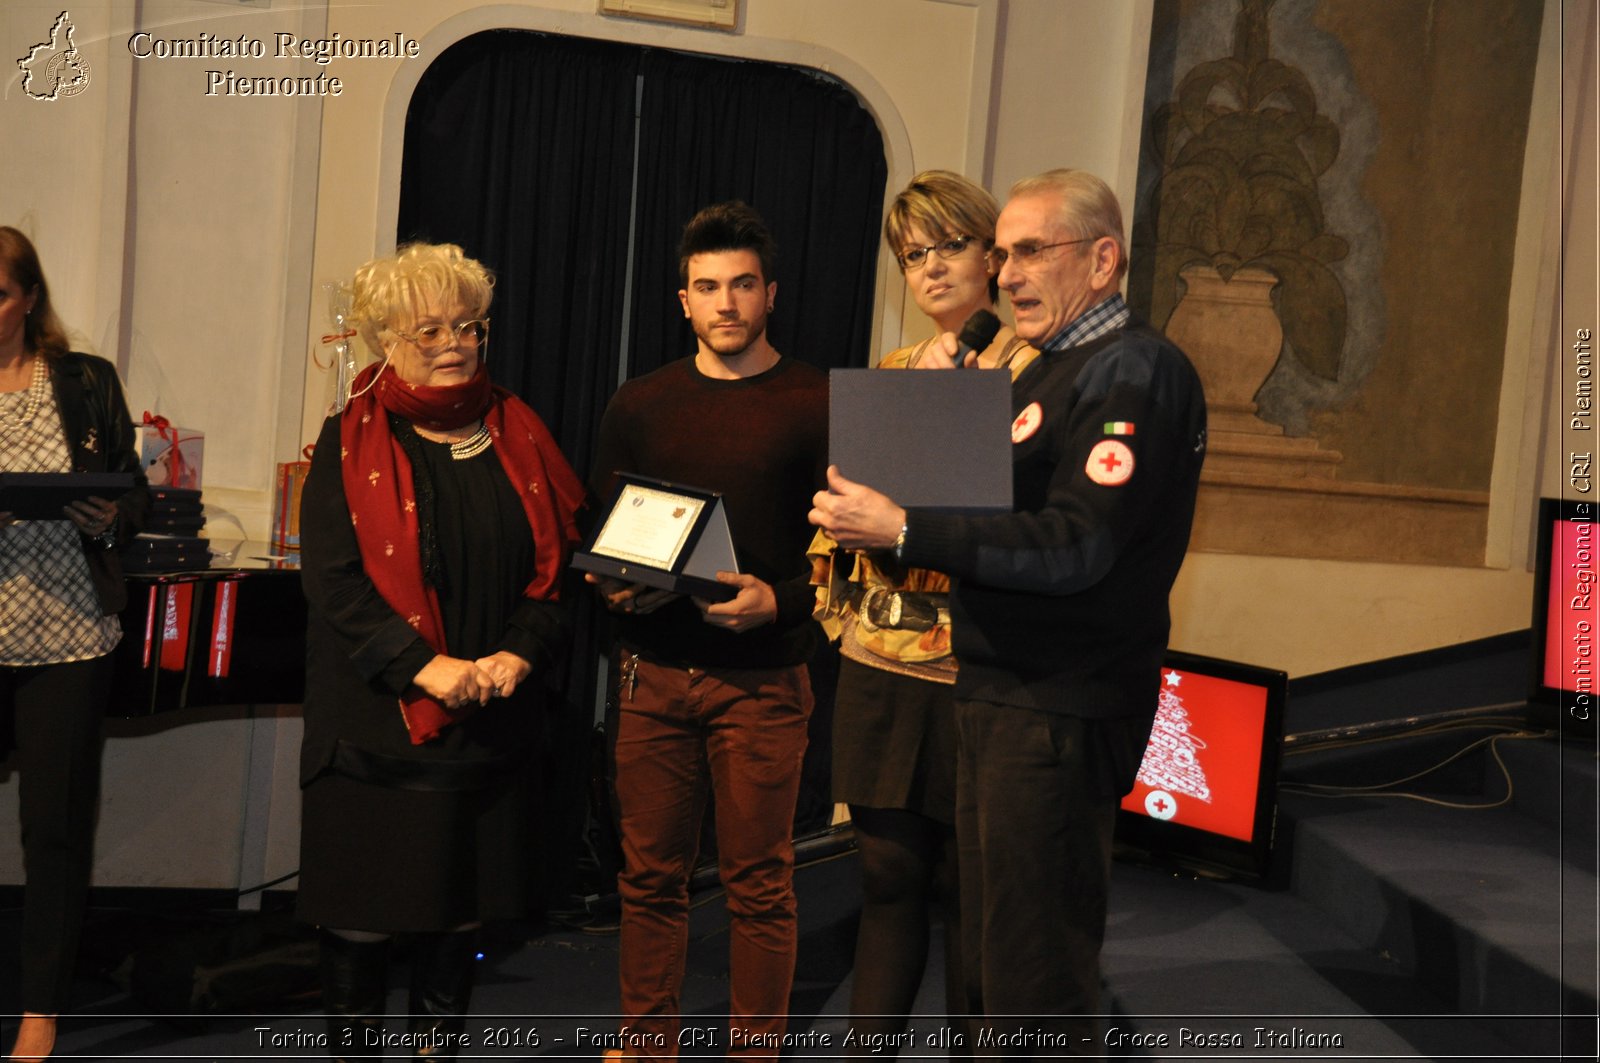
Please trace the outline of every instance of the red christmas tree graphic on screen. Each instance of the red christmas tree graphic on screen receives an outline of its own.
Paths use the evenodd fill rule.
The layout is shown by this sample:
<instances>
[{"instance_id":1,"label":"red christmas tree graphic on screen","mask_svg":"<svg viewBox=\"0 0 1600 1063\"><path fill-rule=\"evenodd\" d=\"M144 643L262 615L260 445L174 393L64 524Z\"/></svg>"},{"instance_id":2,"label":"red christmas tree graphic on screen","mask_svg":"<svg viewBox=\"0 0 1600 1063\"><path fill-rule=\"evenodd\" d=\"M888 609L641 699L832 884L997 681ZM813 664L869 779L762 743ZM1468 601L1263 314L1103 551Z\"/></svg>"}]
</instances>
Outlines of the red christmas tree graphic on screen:
<instances>
[{"instance_id":1,"label":"red christmas tree graphic on screen","mask_svg":"<svg viewBox=\"0 0 1600 1063\"><path fill-rule=\"evenodd\" d=\"M1246 684L1169 668L1164 670L1157 711L1149 741L1133 790L1121 802L1125 810L1244 840L1250 839L1258 779L1261 730L1266 707L1265 690Z\"/></svg>"}]
</instances>

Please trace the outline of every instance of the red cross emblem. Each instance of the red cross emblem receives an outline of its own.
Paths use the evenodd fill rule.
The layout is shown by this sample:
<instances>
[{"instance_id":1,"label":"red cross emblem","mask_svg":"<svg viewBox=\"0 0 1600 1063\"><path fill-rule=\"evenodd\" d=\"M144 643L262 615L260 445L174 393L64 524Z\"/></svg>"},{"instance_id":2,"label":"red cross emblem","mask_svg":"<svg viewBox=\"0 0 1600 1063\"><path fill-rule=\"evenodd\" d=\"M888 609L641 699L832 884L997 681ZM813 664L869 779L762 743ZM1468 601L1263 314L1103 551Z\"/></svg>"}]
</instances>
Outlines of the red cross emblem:
<instances>
[{"instance_id":1,"label":"red cross emblem","mask_svg":"<svg viewBox=\"0 0 1600 1063\"><path fill-rule=\"evenodd\" d=\"M1021 443L1035 434L1042 422L1042 408L1038 402L1032 402L1019 413L1015 419L1011 428L1011 437L1014 444Z\"/></svg>"},{"instance_id":2,"label":"red cross emblem","mask_svg":"<svg viewBox=\"0 0 1600 1063\"><path fill-rule=\"evenodd\" d=\"M1156 789L1149 792L1145 797L1144 804L1146 813L1153 818L1159 820L1171 820L1176 814L1178 809L1176 800L1168 793L1162 790Z\"/></svg>"},{"instance_id":3,"label":"red cross emblem","mask_svg":"<svg viewBox=\"0 0 1600 1063\"><path fill-rule=\"evenodd\" d=\"M1084 468L1092 482L1102 486L1118 486L1128 481L1133 474L1135 462L1133 453L1127 445L1116 439L1106 439L1097 443L1091 451Z\"/></svg>"}]
</instances>

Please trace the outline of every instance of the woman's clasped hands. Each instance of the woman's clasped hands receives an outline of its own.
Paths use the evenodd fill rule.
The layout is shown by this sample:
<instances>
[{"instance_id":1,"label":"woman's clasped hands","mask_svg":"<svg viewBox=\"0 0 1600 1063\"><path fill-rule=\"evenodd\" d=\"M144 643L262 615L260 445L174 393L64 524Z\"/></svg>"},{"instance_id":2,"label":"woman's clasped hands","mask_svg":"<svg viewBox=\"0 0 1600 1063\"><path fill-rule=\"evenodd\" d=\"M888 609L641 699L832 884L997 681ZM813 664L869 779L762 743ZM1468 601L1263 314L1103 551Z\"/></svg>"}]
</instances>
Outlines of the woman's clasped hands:
<instances>
[{"instance_id":1,"label":"woman's clasped hands","mask_svg":"<svg viewBox=\"0 0 1600 1063\"><path fill-rule=\"evenodd\" d=\"M438 654L413 677L414 684L450 711L485 705L494 697L509 697L532 669L529 661L505 650L471 661Z\"/></svg>"}]
</instances>

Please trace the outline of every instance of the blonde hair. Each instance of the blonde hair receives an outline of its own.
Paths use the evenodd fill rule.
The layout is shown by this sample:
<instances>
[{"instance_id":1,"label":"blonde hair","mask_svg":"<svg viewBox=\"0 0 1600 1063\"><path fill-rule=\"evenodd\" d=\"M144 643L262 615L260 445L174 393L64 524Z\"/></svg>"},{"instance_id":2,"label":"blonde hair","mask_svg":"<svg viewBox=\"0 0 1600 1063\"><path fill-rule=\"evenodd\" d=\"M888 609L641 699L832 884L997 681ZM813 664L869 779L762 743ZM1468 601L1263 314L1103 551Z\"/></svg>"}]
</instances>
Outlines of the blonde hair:
<instances>
[{"instance_id":1,"label":"blonde hair","mask_svg":"<svg viewBox=\"0 0 1600 1063\"><path fill-rule=\"evenodd\" d=\"M885 240L894 250L906 243L914 230L920 228L932 236L960 234L975 237L985 242L986 247L992 245L999 211L998 203L989 192L963 176L947 170L928 170L916 175L904 190L897 195L887 214L884 227Z\"/></svg>"},{"instance_id":2,"label":"blonde hair","mask_svg":"<svg viewBox=\"0 0 1600 1063\"><path fill-rule=\"evenodd\" d=\"M1093 240L1108 236L1114 240L1118 253L1117 279L1127 271L1127 251L1121 207L1114 193L1102 179L1085 171L1066 168L1059 168L1015 182L1010 191L1011 198L1052 195L1058 198L1060 209L1059 222L1072 238Z\"/></svg>"},{"instance_id":3,"label":"blonde hair","mask_svg":"<svg viewBox=\"0 0 1600 1063\"><path fill-rule=\"evenodd\" d=\"M29 238L19 230L10 226L0 226L0 265L19 289L15 296L22 300L31 292L37 292L34 306L24 319L24 342L27 349L44 355L61 355L71 350L65 328L53 308L47 283L43 275L37 251Z\"/></svg>"},{"instance_id":4,"label":"blonde hair","mask_svg":"<svg viewBox=\"0 0 1600 1063\"><path fill-rule=\"evenodd\" d=\"M461 305L472 317L482 317L492 301L493 277L481 263L466 256L458 245L414 243L399 247L393 254L372 260L357 270L352 286L351 310L348 320L372 352L381 357L384 353L380 333L416 319L423 304L431 301L437 306Z\"/></svg>"},{"instance_id":5,"label":"blonde hair","mask_svg":"<svg viewBox=\"0 0 1600 1063\"><path fill-rule=\"evenodd\" d=\"M934 169L918 173L903 191L896 196L885 219L884 237L892 253L898 254L900 248L910 241L912 232L919 229L936 239L946 235L964 235L978 239L986 251L993 246L999 210L999 204L988 191L962 175L946 170ZM997 279L990 277L990 299L998 298Z\"/></svg>"}]
</instances>

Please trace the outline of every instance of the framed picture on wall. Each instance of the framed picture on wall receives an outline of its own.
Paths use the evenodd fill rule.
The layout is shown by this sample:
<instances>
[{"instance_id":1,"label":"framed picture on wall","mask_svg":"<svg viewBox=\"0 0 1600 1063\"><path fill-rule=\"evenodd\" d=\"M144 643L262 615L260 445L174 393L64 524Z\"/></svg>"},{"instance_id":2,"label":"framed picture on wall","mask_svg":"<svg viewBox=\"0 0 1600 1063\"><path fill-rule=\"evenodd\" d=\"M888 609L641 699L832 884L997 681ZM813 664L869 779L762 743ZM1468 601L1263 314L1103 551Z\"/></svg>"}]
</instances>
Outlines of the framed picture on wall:
<instances>
[{"instance_id":1,"label":"framed picture on wall","mask_svg":"<svg viewBox=\"0 0 1600 1063\"><path fill-rule=\"evenodd\" d=\"M732 31L736 28L740 0L599 0L599 14L664 21Z\"/></svg>"}]
</instances>

